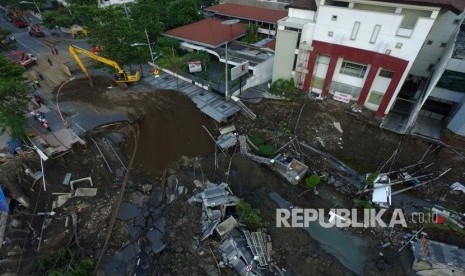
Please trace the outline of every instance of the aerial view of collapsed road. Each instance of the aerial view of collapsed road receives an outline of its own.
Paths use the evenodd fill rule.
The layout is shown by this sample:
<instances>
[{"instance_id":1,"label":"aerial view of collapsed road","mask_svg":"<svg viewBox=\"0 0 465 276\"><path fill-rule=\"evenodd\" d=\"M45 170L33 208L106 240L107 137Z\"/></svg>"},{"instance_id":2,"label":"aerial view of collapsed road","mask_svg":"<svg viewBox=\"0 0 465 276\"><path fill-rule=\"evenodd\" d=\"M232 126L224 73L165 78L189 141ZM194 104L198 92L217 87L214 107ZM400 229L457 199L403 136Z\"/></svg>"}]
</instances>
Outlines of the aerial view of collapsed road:
<instances>
[{"instance_id":1,"label":"aerial view of collapsed road","mask_svg":"<svg viewBox=\"0 0 465 276\"><path fill-rule=\"evenodd\" d=\"M432 275L465 275L465 0L115 0L0 0L0 275Z\"/></svg>"}]
</instances>

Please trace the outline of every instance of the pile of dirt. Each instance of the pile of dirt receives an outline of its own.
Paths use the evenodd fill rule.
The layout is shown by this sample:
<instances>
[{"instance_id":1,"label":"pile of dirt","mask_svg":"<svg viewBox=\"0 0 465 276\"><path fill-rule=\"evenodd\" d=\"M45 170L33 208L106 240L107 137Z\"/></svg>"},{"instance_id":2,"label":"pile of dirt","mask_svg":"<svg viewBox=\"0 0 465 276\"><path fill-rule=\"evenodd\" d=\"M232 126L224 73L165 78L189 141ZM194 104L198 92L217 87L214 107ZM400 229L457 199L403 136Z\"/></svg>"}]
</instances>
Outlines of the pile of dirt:
<instances>
[{"instance_id":1,"label":"pile of dirt","mask_svg":"<svg viewBox=\"0 0 465 276\"><path fill-rule=\"evenodd\" d=\"M164 91L160 93L165 97L169 98L171 102L166 104L160 108L148 111L140 125L140 136L138 150L135 161L136 168L140 168L147 172L162 170L171 161L178 160L182 155L192 157L207 154L213 152L214 148L213 142L201 125L207 126L209 122L199 111L191 101L190 99L180 93Z\"/></svg>"},{"instance_id":2,"label":"pile of dirt","mask_svg":"<svg viewBox=\"0 0 465 276\"><path fill-rule=\"evenodd\" d=\"M214 149L213 142L202 126L204 125L208 127L211 122L201 114L194 104L189 98L177 91L164 90L149 92L133 92L130 88L124 91L112 85L112 79L97 76L93 78L93 86L89 85L87 79L74 80L60 90L60 101L77 101L91 105L101 110L115 110L126 113L131 120L143 118L140 127L140 138L134 167L149 173L157 173L167 166L170 161L174 161L183 156L192 157L211 153Z\"/></svg>"}]
</instances>

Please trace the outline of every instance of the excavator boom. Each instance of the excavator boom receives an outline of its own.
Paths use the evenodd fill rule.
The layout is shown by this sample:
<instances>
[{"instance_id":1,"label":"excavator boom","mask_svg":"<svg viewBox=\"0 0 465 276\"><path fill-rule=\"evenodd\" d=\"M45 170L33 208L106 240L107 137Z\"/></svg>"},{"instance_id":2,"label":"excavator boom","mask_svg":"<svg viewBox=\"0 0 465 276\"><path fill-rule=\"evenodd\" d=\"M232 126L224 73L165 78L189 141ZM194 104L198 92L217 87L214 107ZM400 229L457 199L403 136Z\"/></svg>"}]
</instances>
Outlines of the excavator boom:
<instances>
[{"instance_id":1,"label":"excavator boom","mask_svg":"<svg viewBox=\"0 0 465 276\"><path fill-rule=\"evenodd\" d=\"M80 67L84 73L89 79L92 83L91 77L88 71L78 54L81 54L95 60L108 65L112 67L116 70L115 78L117 83L127 83L138 82L140 79L140 74L138 71L134 74L125 71L120 67L118 63L112 60L98 55L94 53L73 45L69 45L69 51Z\"/></svg>"}]
</instances>

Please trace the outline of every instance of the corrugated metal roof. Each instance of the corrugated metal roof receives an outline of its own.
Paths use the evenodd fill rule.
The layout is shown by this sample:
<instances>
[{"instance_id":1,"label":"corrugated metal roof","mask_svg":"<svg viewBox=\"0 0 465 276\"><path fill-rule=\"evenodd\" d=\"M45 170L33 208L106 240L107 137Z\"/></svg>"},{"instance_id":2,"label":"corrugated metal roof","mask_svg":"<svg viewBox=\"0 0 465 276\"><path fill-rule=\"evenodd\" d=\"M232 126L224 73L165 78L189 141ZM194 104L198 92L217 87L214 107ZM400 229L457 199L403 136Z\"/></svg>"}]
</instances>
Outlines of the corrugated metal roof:
<instances>
[{"instance_id":1,"label":"corrugated metal roof","mask_svg":"<svg viewBox=\"0 0 465 276\"><path fill-rule=\"evenodd\" d=\"M213 12L219 15L227 16L237 18L269 23L277 23L277 21L285 17L289 14L285 11L282 11L269 9L250 6L233 3L224 3L217 5L206 8L203 10Z\"/></svg>"}]
</instances>

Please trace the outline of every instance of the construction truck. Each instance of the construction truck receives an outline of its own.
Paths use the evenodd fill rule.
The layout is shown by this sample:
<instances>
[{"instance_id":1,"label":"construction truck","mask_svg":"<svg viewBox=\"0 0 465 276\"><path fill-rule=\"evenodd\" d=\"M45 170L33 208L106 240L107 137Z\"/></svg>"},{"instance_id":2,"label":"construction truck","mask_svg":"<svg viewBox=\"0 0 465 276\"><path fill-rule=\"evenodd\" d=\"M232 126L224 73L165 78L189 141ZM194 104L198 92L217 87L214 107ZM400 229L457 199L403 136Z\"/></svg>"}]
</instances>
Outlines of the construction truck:
<instances>
[{"instance_id":1,"label":"construction truck","mask_svg":"<svg viewBox=\"0 0 465 276\"><path fill-rule=\"evenodd\" d=\"M125 88L130 83L137 83L140 79L140 72L136 71L133 75L131 72L125 71L120 67L118 63L112 60L108 59L86 50L76 46L70 44L69 51L78 64L81 69L88 78L92 85L92 79L87 69L78 54L81 54L92 59L108 65L112 67L116 70L115 77L115 81L118 86Z\"/></svg>"},{"instance_id":2,"label":"construction truck","mask_svg":"<svg viewBox=\"0 0 465 276\"><path fill-rule=\"evenodd\" d=\"M42 29L40 25L38 24L30 24L28 28L28 31L31 36L41 37L45 37L45 34Z\"/></svg>"},{"instance_id":3,"label":"construction truck","mask_svg":"<svg viewBox=\"0 0 465 276\"><path fill-rule=\"evenodd\" d=\"M14 60L14 62L23 67L27 69L28 68L32 66L37 64L37 56L36 58L33 54L24 52L25 51L16 51L9 53L7 56L12 59Z\"/></svg>"},{"instance_id":4,"label":"construction truck","mask_svg":"<svg viewBox=\"0 0 465 276\"><path fill-rule=\"evenodd\" d=\"M27 27L26 21L23 18L22 14L19 12L15 10L10 10L5 13L5 19L10 22L14 24L15 26L19 28L23 28Z\"/></svg>"}]
</instances>

